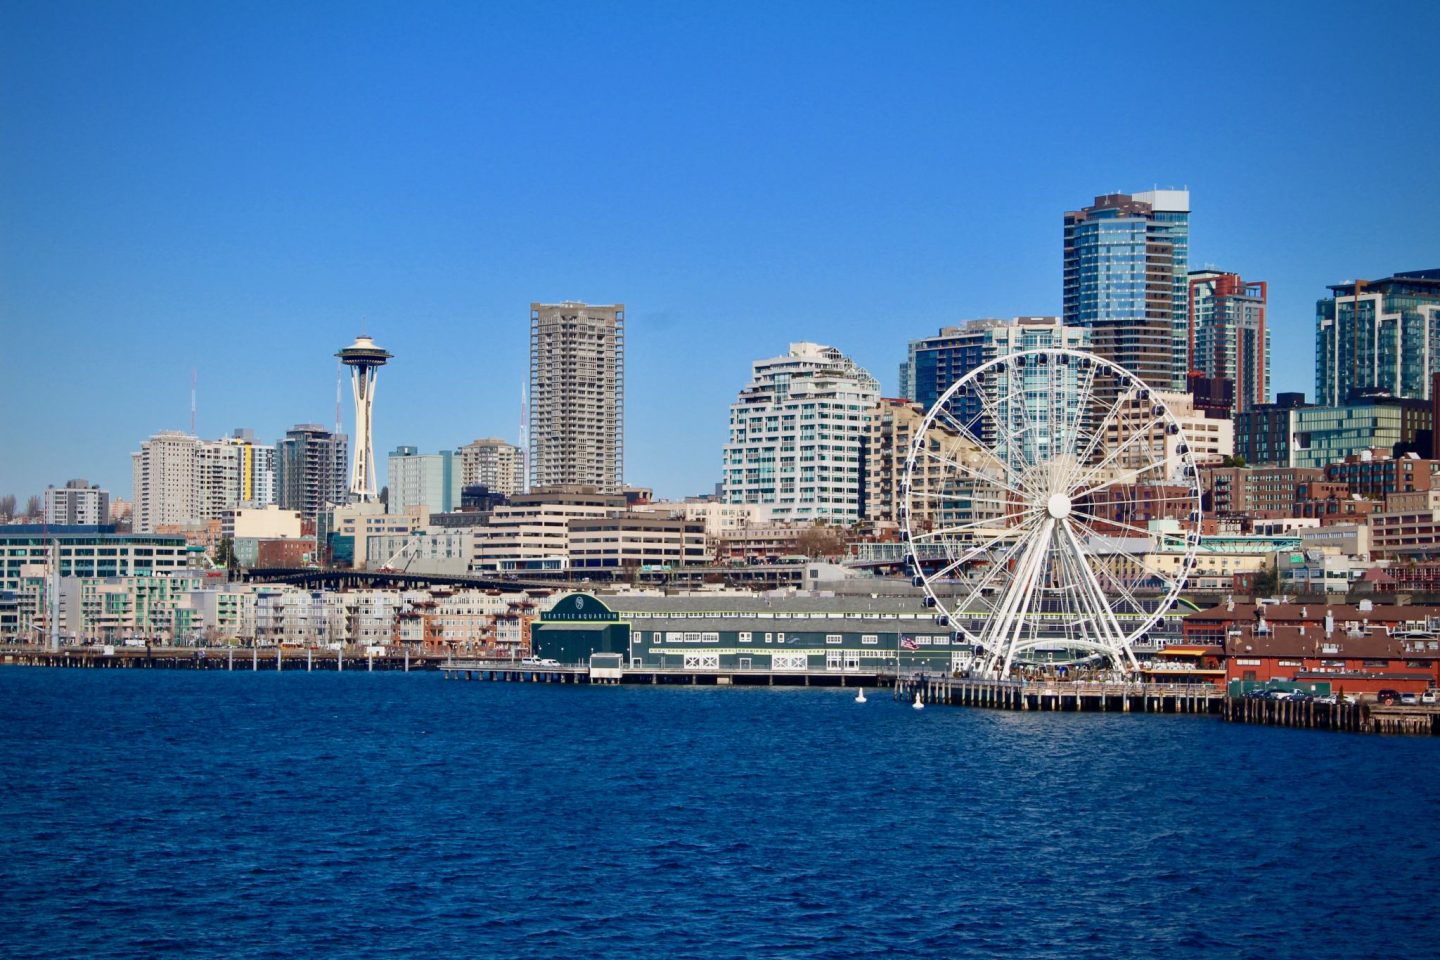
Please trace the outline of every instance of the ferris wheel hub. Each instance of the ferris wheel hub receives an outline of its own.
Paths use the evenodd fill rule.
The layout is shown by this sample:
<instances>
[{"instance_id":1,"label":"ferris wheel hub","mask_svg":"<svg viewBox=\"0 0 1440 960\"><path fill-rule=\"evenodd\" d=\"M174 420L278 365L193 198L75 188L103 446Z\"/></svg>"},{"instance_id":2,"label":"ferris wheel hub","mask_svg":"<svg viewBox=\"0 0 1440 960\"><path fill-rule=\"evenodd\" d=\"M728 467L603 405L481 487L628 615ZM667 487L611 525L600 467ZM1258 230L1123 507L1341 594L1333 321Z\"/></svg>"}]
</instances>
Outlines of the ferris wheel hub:
<instances>
[{"instance_id":1,"label":"ferris wheel hub","mask_svg":"<svg viewBox=\"0 0 1440 960\"><path fill-rule=\"evenodd\" d=\"M1063 519L1071 513L1071 500L1065 493L1057 492L1050 496L1046 504L1046 509L1050 517L1057 520Z\"/></svg>"}]
</instances>

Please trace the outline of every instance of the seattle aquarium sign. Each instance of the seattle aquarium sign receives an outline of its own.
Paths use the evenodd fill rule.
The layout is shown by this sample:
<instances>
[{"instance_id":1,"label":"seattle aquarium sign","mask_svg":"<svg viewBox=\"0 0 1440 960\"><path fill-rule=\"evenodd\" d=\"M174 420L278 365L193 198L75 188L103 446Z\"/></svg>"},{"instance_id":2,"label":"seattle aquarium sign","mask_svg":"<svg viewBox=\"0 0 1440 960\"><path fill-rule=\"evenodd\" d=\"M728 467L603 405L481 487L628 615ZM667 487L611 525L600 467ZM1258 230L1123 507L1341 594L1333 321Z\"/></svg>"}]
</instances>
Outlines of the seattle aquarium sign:
<instances>
[{"instance_id":1,"label":"seattle aquarium sign","mask_svg":"<svg viewBox=\"0 0 1440 960\"><path fill-rule=\"evenodd\" d=\"M586 594L575 594L561 598L550 610L541 613L540 618L543 622L561 622L594 621L616 622L620 619L619 615L610 609L596 597Z\"/></svg>"}]
</instances>

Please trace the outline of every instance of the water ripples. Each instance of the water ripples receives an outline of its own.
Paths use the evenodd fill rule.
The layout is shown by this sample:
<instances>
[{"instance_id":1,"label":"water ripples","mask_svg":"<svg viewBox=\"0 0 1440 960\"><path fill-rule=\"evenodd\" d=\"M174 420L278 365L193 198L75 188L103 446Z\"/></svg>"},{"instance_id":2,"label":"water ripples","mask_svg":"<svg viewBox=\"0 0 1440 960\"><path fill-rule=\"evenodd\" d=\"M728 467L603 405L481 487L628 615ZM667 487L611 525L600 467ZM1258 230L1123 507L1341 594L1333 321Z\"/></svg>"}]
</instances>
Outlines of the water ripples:
<instances>
[{"instance_id":1,"label":"water ripples","mask_svg":"<svg viewBox=\"0 0 1440 960\"><path fill-rule=\"evenodd\" d=\"M845 691L555 687L444 682L434 675L113 673L0 669L0 719L8 736L0 761L0 914L7 954L30 957L557 957L963 957L1340 956L1430 953L1440 868L1436 743L1235 726L1200 718L911 710L880 695L862 708Z\"/></svg>"}]
</instances>

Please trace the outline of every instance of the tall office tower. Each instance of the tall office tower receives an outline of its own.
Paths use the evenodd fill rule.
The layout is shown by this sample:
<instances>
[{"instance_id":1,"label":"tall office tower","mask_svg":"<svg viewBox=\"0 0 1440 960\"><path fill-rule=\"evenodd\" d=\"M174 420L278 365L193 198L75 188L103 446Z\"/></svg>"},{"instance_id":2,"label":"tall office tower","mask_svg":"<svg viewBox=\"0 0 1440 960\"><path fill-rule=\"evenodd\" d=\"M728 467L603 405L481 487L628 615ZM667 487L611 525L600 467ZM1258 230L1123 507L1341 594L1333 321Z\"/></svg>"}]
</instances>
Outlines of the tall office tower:
<instances>
[{"instance_id":1,"label":"tall office tower","mask_svg":"<svg viewBox=\"0 0 1440 960\"><path fill-rule=\"evenodd\" d=\"M487 438L473 441L458 450L460 480L462 488L484 485L490 492L509 496L524 492L525 484L523 451L517 446L497 438Z\"/></svg>"},{"instance_id":2,"label":"tall office tower","mask_svg":"<svg viewBox=\"0 0 1440 960\"><path fill-rule=\"evenodd\" d=\"M784 521L826 521L843 525L861 520L863 494L862 457L869 413L880 397L877 380L835 348L807 342L791 343L787 355L754 362L752 378L730 409L730 442L725 446L722 497L726 503L771 503L773 519Z\"/></svg>"},{"instance_id":3,"label":"tall office tower","mask_svg":"<svg viewBox=\"0 0 1440 960\"><path fill-rule=\"evenodd\" d=\"M1199 269L1189 273L1187 354L1189 377L1215 381L1229 381L1233 386L1233 412L1269 402L1270 336L1266 322L1267 286L1265 282L1246 282L1238 274ZM1217 388L1208 391L1214 396Z\"/></svg>"},{"instance_id":4,"label":"tall office tower","mask_svg":"<svg viewBox=\"0 0 1440 960\"><path fill-rule=\"evenodd\" d=\"M355 429L356 445L350 479L349 489L352 499L359 502L371 502L378 498L372 431L373 404L379 367L385 365L393 355L377 346L370 337L361 334L354 343L335 354L343 364L350 367L355 415Z\"/></svg>"},{"instance_id":5,"label":"tall office tower","mask_svg":"<svg viewBox=\"0 0 1440 960\"><path fill-rule=\"evenodd\" d=\"M1091 349L1134 373L1156 388L1184 391L1186 382L1189 204L1189 190L1157 190L1132 194L1113 194L1096 197L1093 205L1064 215L1064 259L1063 322L1092 329Z\"/></svg>"},{"instance_id":6,"label":"tall office tower","mask_svg":"<svg viewBox=\"0 0 1440 960\"><path fill-rule=\"evenodd\" d=\"M385 512L392 514L403 514L416 507L423 507L426 513L448 513L459 508L461 492L461 475L451 451L441 451L437 454L421 455L415 446L400 446L389 454L387 468L387 484L389 492Z\"/></svg>"},{"instance_id":7,"label":"tall office tower","mask_svg":"<svg viewBox=\"0 0 1440 960\"><path fill-rule=\"evenodd\" d=\"M97 525L110 523L110 496L108 492L82 479L68 481L62 488L48 487L45 494L45 523L53 525Z\"/></svg>"},{"instance_id":8,"label":"tall office tower","mask_svg":"<svg viewBox=\"0 0 1440 960\"><path fill-rule=\"evenodd\" d=\"M201 443L197 437L177 431L165 431L157 434L142 442L140 450L132 454L133 506L132 523L136 533L153 533L157 525L191 523L199 517L198 449Z\"/></svg>"},{"instance_id":9,"label":"tall office tower","mask_svg":"<svg viewBox=\"0 0 1440 960\"><path fill-rule=\"evenodd\" d=\"M532 488L566 485L588 485L605 494L620 491L623 481L624 347L624 304L598 306L569 301L559 304L531 303L529 418L530 478Z\"/></svg>"},{"instance_id":10,"label":"tall office tower","mask_svg":"<svg viewBox=\"0 0 1440 960\"><path fill-rule=\"evenodd\" d=\"M315 521L328 504L344 504L349 502L348 465L348 437L343 434L335 434L316 424L300 424L289 431L276 445L275 468L277 504L283 509L300 511L303 520Z\"/></svg>"},{"instance_id":11,"label":"tall office tower","mask_svg":"<svg viewBox=\"0 0 1440 960\"><path fill-rule=\"evenodd\" d=\"M1316 370L1317 404L1334 406L1349 403L1352 391L1380 389L1400 398L1430 398L1431 375L1440 370L1440 276L1440 268L1400 273L1375 281L1358 280L1330 286L1332 297L1317 301Z\"/></svg>"},{"instance_id":12,"label":"tall office tower","mask_svg":"<svg viewBox=\"0 0 1440 960\"><path fill-rule=\"evenodd\" d=\"M1023 316L1012 320L994 319L972 320L963 325L942 328L937 336L910 341L907 360L902 362L900 370L900 391L902 398L915 401L927 412L945 391L967 373L996 357L1024 350L1046 347L1063 347L1087 350L1089 331L1081 327L1064 327L1057 317Z\"/></svg>"}]
</instances>

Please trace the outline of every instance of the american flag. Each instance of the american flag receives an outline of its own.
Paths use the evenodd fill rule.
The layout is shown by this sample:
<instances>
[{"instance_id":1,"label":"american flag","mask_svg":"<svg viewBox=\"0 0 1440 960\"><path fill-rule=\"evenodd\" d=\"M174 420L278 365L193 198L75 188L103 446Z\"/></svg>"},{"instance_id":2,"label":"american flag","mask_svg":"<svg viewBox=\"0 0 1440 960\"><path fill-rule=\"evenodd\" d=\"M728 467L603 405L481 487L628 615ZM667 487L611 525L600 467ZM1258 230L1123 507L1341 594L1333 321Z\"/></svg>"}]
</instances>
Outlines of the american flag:
<instances>
[{"instance_id":1,"label":"american flag","mask_svg":"<svg viewBox=\"0 0 1440 960\"><path fill-rule=\"evenodd\" d=\"M916 643L913 638L902 636L900 639L900 643L901 647L907 650L917 650L918 648Z\"/></svg>"}]
</instances>

